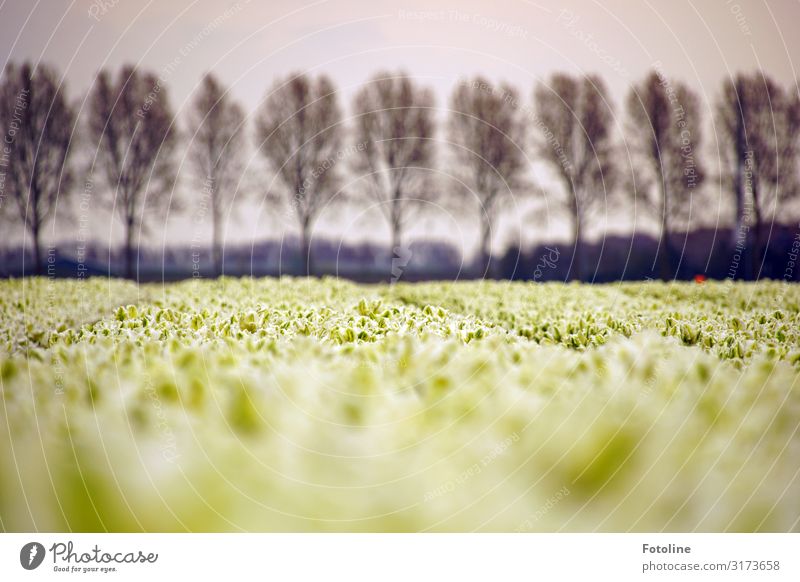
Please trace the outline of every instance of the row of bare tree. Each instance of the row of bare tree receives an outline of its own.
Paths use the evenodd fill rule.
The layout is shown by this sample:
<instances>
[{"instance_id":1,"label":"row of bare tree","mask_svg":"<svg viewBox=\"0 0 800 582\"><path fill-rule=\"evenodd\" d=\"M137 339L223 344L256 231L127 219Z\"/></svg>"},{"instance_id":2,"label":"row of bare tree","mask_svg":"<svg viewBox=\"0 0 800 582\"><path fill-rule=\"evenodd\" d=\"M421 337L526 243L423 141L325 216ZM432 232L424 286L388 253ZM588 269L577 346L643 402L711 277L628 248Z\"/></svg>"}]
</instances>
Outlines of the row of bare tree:
<instances>
[{"instance_id":1,"label":"row of bare tree","mask_svg":"<svg viewBox=\"0 0 800 582\"><path fill-rule=\"evenodd\" d=\"M326 75L295 74L276 81L255 115L256 146L273 170L261 189L269 199L282 198L298 221L306 272L311 272L310 232L321 211L352 191L372 201L386 217L395 253L402 245L404 229L415 215L444 197L457 207L477 207L481 223L481 259L484 270L489 269L492 233L504 203L522 194L543 191L531 179L533 163L542 160L552 171L561 190L556 196L571 225L575 251L572 276L581 277L580 248L586 223L597 208L632 199L659 221L661 238L659 261L664 278L673 270L669 235L699 207L690 203L707 176L701 153L703 118L699 98L691 88L654 70L630 91L621 129L602 78L559 74L535 87L532 107L525 104L511 85L494 85L480 77L459 82L451 97L447 120L448 158L437 160L437 112L432 91L403 74L379 73L356 93L350 119L344 117L336 87ZM33 242L38 270L42 267L41 232L74 190L78 173L73 153L82 145L90 175L102 177L104 194L124 226L127 276L134 277L136 241L152 212L177 208L172 196L178 171L175 152L182 135L188 140L188 157L213 225L213 253L216 270L221 271L221 226L223 213L242 186L246 163L246 113L214 75L206 75L194 96L184 131L179 131L165 85L156 74L131 67L98 75L86 102L86 121L79 121L79 109L66 98L62 77L50 66L8 65L0 84L0 213L25 225ZM800 145L800 100L796 88L786 90L762 72L727 79L718 98L714 127L723 169L719 177L736 205L734 234L753 246L753 271L757 275L765 223L777 216L789 198L798 198L798 149Z\"/></svg>"}]
</instances>

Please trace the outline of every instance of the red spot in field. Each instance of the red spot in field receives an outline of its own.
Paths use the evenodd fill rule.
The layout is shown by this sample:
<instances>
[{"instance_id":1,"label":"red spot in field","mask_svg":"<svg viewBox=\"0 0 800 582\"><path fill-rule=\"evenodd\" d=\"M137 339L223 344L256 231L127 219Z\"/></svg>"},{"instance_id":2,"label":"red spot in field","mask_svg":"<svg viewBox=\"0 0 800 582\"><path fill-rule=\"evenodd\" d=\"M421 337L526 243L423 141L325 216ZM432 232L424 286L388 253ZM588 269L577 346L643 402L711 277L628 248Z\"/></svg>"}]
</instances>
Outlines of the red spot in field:
<instances>
[{"instance_id":1,"label":"red spot in field","mask_svg":"<svg viewBox=\"0 0 800 582\"><path fill-rule=\"evenodd\" d=\"M697 274L696 276L695 274L694 281L697 283L703 283L707 280L706 276L701 274Z\"/></svg>"}]
</instances>

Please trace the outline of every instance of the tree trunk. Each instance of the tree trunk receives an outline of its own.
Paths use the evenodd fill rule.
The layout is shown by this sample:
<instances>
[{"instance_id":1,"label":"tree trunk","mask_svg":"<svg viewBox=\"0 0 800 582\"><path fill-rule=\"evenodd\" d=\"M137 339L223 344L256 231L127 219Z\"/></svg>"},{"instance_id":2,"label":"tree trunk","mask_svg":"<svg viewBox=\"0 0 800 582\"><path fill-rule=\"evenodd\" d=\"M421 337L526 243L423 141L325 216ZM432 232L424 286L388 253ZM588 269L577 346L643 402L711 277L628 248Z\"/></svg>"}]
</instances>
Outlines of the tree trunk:
<instances>
[{"instance_id":1,"label":"tree trunk","mask_svg":"<svg viewBox=\"0 0 800 582\"><path fill-rule=\"evenodd\" d=\"M669 211L667 200L668 194L663 176L661 178L662 207L661 234L658 255L658 260L661 280L668 281L673 278L670 234Z\"/></svg>"},{"instance_id":2,"label":"tree trunk","mask_svg":"<svg viewBox=\"0 0 800 582\"><path fill-rule=\"evenodd\" d=\"M216 207L216 203L215 203L215 208L212 215L213 224L212 225L212 251L215 277L220 277L222 274L222 260L221 245L219 229L219 213Z\"/></svg>"},{"instance_id":3,"label":"tree trunk","mask_svg":"<svg viewBox=\"0 0 800 582\"><path fill-rule=\"evenodd\" d=\"M491 240L491 220L489 216L484 213L482 221L481 243L480 250L481 255L479 267L483 278L491 280L492 272Z\"/></svg>"},{"instance_id":4,"label":"tree trunk","mask_svg":"<svg viewBox=\"0 0 800 582\"><path fill-rule=\"evenodd\" d=\"M577 201L572 205L573 241L573 249L572 266L569 271L568 280L582 281L582 238L580 212L577 206Z\"/></svg>"},{"instance_id":5,"label":"tree trunk","mask_svg":"<svg viewBox=\"0 0 800 582\"><path fill-rule=\"evenodd\" d=\"M402 226L399 214L393 203L393 205L390 219L391 237L389 273L389 281L393 283L399 280L407 263L407 258L402 245Z\"/></svg>"},{"instance_id":6,"label":"tree trunk","mask_svg":"<svg viewBox=\"0 0 800 582\"><path fill-rule=\"evenodd\" d=\"M762 274L761 271L763 259L762 248L762 218L755 187L753 189L753 224L752 228L753 232L752 242L751 257L752 265L751 263L752 280L759 280Z\"/></svg>"},{"instance_id":7,"label":"tree trunk","mask_svg":"<svg viewBox=\"0 0 800 582\"><path fill-rule=\"evenodd\" d=\"M34 250L34 255L35 267L34 271L37 276L40 276L44 274L43 268L44 268L42 257L40 237L40 233L38 225L36 225L31 228Z\"/></svg>"},{"instance_id":8,"label":"tree trunk","mask_svg":"<svg viewBox=\"0 0 800 582\"><path fill-rule=\"evenodd\" d=\"M745 226L746 180L747 164L747 147L745 121L742 114L746 110L745 93L741 84L737 82L736 87L736 92L739 97L739 110L737 114L735 143L736 165L734 180L734 188L736 199L736 217L733 232L732 243L735 253L742 231Z\"/></svg>"},{"instance_id":9,"label":"tree trunk","mask_svg":"<svg viewBox=\"0 0 800 582\"><path fill-rule=\"evenodd\" d=\"M125 259L125 277L129 279L134 279L134 259L133 255L134 251L133 237L134 233L133 221L132 217L129 217L126 222Z\"/></svg>"},{"instance_id":10,"label":"tree trunk","mask_svg":"<svg viewBox=\"0 0 800 582\"><path fill-rule=\"evenodd\" d=\"M301 224L301 263L303 271L302 275L307 276L311 276L312 272L311 249L310 242L310 219L304 218Z\"/></svg>"},{"instance_id":11,"label":"tree trunk","mask_svg":"<svg viewBox=\"0 0 800 582\"><path fill-rule=\"evenodd\" d=\"M739 241L741 231L744 226L745 216L745 182L744 175L746 162L741 159L737 161L737 168L734 180L734 188L736 199L736 214L732 243L734 247Z\"/></svg>"}]
</instances>

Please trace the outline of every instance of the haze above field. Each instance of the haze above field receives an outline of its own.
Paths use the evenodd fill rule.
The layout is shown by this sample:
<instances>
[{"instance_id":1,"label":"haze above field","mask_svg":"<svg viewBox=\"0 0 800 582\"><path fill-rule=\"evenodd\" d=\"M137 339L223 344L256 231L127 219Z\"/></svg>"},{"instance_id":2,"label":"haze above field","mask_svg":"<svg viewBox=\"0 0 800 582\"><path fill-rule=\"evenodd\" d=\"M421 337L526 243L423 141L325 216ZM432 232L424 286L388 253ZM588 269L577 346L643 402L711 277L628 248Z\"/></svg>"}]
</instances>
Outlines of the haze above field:
<instances>
[{"instance_id":1,"label":"haze above field","mask_svg":"<svg viewBox=\"0 0 800 582\"><path fill-rule=\"evenodd\" d=\"M125 0L54 0L31 2L7 1L0 3L0 53L12 61L41 60L55 64L64 73L71 98L82 100L100 68L118 69L123 63L135 63L158 72L167 84L172 104L180 117L204 71L214 70L251 114L259 105L274 79L296 70L328 73L338 85L347 113L355 90L379 69L402 69L434 89L442 119L453 85L463 77L481 74L493 81L507 81L518 87L526 101L530 101L533 85L557 71L599 73L608 85L619 114L627 90L657 62L668 76L684 80L700 92L707 124L705 151L712 172L716 164L715 134L709 122L722 80L735 72L760 67L788 86L798 76L790 56L800 54L800 38L789 29L796 21L797 3L738 0L734 2L589 2L505 1L499 2L409 1L398 4L362 1L272 2L262 4L246 0L224 3L209 1L132 2ZM504 216L496 242L502 244L515 238L531 241L559 235L564 225L545 197L536 207L525 201ZM249 201L227 222L228 242L245 241L295 232L295 220ZM381 218L359 207L323 214L316 234L352 240L389 238ZM470 213L453 218L445 208L414 225L409 234L448 239L470 252L477 236L477 219ZM195 230L190 214L157 224L152 235L161 241L161 228L167 241L186 242ZM595 228L614 229L647 228L648 220L628 214L601 218ZM99 207L93 214L98 238L118 239L122 229ZM548 171L535 162L534 173L541 184L549 188ZM254 154L250 168L255 179L263 175L263 161ZM49 238L71 238L70 227L62 225ZM179 188L190 203L188 179Z\"/></svg>"}]
</instances>

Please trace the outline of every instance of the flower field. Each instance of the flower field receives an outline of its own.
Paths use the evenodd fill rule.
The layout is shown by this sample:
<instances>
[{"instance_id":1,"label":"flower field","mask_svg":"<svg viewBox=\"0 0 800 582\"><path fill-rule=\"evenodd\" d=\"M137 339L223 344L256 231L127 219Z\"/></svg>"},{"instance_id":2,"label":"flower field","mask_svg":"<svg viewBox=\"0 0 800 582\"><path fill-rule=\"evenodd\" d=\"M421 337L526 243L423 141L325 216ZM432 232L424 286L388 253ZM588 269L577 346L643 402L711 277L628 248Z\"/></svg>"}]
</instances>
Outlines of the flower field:
<instances>
[{"instance_id":1,"label":"flower field","mask_svg":"<svg viewBox=\"0 0 800 582\"><path fill-rule=\"evenodd\" d=\"M121 281L0 280L0 530L105 531L799 531L800 525L800 287L778 283L629 284L599 285L468 282L363 286L334 279L225 279L137 286Z\"/></svg>"}]
</instances>

